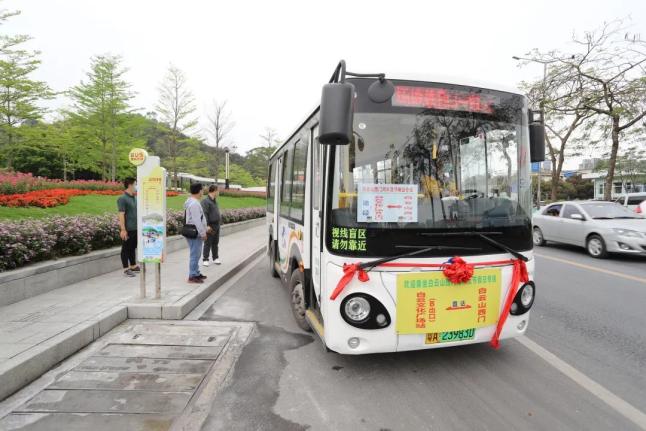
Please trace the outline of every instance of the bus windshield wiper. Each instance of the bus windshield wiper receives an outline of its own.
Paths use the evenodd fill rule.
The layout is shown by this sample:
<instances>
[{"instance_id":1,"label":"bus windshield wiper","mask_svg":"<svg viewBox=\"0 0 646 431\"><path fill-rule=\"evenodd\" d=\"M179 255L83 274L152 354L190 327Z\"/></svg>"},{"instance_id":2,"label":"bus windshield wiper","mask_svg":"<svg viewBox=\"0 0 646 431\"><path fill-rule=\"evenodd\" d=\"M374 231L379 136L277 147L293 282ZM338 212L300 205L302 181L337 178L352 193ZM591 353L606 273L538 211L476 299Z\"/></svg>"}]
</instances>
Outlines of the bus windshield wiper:
<instances>
[{"instance_id":1,"label":"bus windshield wiper","mask_svg":"<svg viewBox=\"0 0 646 431\"><path fill-rule=\"evenodd\" d=\"M465 247L442 246L436 245L431 245L427 246L423 245L416 246L412 245L395 245L396 248L412 248L417 249L412 251L396 255L387 257L372 261L368 262L361 263L360 265L363 269L372 268L381 264L405 257L409 257L419 255L429 251L436 250L458 249L465 250L481 250L481 248Z\"/></svg>"},{"instance_id":2,"label":"bus windshield wiper","mask_svg":"<svg viewBox=\"0 0 646 431\"><path fill-rule=\"evenodd\" d=\"M495 247L501 250L505 251L509 253L518 259L527 262L529 259L518 251L512 249L504 244L489 237L489 235L501 235L503 232L487 232L467 231L462 232L440 232L436 233L428 232L421 233L421 235L426 236L476 236L484 240Z\"/></svg>"}]
</instances>

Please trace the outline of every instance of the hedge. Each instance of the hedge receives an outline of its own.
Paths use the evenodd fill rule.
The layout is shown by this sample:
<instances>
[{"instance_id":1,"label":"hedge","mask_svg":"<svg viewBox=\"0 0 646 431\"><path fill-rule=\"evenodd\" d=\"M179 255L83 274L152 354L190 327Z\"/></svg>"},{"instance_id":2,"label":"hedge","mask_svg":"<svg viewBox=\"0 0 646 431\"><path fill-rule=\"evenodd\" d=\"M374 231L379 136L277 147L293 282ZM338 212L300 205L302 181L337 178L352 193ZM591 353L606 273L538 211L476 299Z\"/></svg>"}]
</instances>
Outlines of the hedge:
<instances>
[{"instance_id":1,"label":"hedge","mask_svg":"<svg viewBox=\"0 0 646 431\"><path fill-rule=\"evenodd\" d=\"M84 254L94 250L109 248L120 244L119 229L117 218L113 215L103 216L81 216L51 217L40 220L4 221L0 222L0 272L18 268L36 262L61 257ZM222 224L232 223L261 217L265 216L265 208L243 208L221 210ZM183 217L183 211L169 211L167 215L167 236L178 235Z\"/></svg>"}]
</instances>

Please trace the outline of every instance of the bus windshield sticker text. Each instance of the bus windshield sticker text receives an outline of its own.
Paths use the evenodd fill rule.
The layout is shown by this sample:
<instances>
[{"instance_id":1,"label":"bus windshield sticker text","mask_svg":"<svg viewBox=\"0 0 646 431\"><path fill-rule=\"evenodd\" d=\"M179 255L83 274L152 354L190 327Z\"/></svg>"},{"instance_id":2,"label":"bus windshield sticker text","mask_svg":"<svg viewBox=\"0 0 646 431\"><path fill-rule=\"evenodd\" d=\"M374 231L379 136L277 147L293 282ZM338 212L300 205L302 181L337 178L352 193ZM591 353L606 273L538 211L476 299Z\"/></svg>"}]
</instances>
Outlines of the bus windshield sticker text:
<instances>
[{"instance_id":1,"label":"bus windshield sticker text","mask_svg":"<svg viewBox=\"0 0 646 431\"><path fill-rule=\"evenodd\" d=\"M397 303L396 310L397 320L396 329L399 334L430 333L437 333L484 327L497 323L500 305L501 269L497 268L475 269L473 277L466 283L454 284L446 279L442 271L433 271L418 273L397 274Z\"/></svg>"},{"instance_id":2,"label":"bus windshield sticker text","mask_svg":"<svg viewBox=\"0 0 646 431\"><path fill-rule=\"evenodd\" d=\"M332 241L331 242L331 246L332 250L366 252L366 228L360 228L332 227L331 232Z\"/></svg>"},{"instance_id":3,"label":"bus windshield sticker text","mask_svg":"<svg viewBox=\"0 0 646 431\"><path fill-rule=\"evenodd\" d=\"M412 223L418 221L417 210L418 184L367 184L361 183L358 188L358 201L357 222L363 223L382 222Z\"/></svg>"}]
</instances>

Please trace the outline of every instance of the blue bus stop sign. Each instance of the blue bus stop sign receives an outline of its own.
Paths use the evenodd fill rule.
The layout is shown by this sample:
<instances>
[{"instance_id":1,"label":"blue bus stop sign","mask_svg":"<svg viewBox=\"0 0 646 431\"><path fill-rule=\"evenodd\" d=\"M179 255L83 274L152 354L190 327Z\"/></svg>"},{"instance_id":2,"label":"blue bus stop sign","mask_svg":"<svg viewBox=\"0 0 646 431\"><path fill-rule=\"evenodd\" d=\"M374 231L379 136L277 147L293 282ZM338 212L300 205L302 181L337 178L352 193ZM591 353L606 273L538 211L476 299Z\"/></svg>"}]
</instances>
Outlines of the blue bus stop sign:
<instances>
[{"instance_id":1,"label":"blue bus stop sign","mask_svg":"<svg viewBox=\"0 0 646 431\"><path fill-rule=\"evenodd\" d=\"M531 163L531 172L536 173L538 173L540 169L541 162L533 162L535 163Z\"/></svg>"}]
</instances>

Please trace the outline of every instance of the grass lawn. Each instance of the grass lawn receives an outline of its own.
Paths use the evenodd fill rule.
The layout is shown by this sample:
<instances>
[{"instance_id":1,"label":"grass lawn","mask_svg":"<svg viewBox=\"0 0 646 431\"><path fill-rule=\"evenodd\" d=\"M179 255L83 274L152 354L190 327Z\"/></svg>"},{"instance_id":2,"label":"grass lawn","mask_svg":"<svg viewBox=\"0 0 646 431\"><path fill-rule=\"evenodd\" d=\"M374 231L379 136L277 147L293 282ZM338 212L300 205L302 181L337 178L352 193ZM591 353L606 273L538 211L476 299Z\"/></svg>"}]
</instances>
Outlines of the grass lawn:
<instances>
[{"instance_id":1,"label":"grass lawn","mask_svg":"<svg viewBox=\"0 0 646 431\"><path fill-rule=\"evenodd\" d=\"M26 207L16 208L0 207L0 219L8 219L17 220L25 218L39 218L57 215L77 215L81 214L100 215L107 213L117 213L116 203L118 196L85 195L71 198L69 204L50 208ZM266 205L265 199L254 197L234 197L222 196L218 197L219 209L227 209L253 207L261 207ZM167 198L167 205L168 209L181 210L188 195L181 195Z\"/></svg>"}]
</instances>

